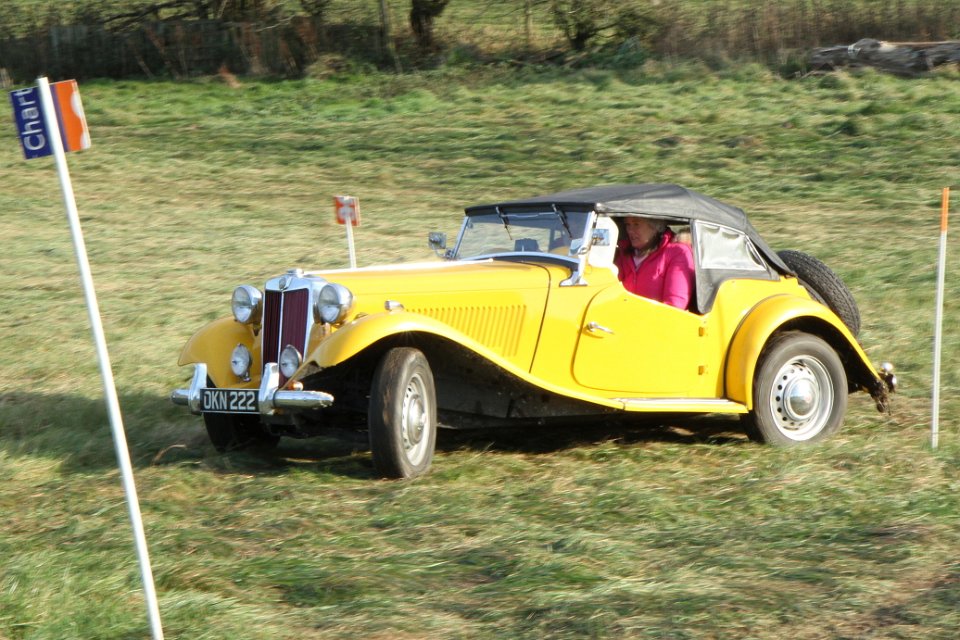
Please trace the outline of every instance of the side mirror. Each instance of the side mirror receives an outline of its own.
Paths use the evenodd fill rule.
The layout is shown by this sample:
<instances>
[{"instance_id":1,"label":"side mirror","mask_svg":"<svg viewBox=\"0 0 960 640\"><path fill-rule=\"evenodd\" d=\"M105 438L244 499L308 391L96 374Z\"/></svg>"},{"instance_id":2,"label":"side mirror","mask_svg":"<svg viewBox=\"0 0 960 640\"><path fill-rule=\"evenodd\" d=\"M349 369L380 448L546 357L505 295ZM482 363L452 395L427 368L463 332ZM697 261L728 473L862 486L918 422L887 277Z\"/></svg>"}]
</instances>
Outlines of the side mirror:
<instances>
[{"instance_id":1,"label":"side mirror","mask_svg":"<svg viewBox=\"0 0 960 640\"><path fill-rule=\"evenodd\" d=\"M611 246L610 237L610 230L605 228L595 228L592 233L592 246Z\"/></svg>"},{"instance_id":2,"label":"side mirror","mask_svg":"<svg viewBox=\"0 0 960 640\"><path fill-rule=\"evenodd\" d=\"M428 235L428 246L434 251L438 257L446 258L450 258L450 252L446 251L447 245L447 238L445 233L439 232L430 232Z\"/></svg>"},{"instance_id":3,"label":"side mirror","mask_svg":"<svg viewBox=\"0 0 960 640\"><path fill-rule=\"evenodd\" d=\"M428 244L433 250L437 251L446 249L446 234L439 232L430 232L428 235Z\"/></svg>"}]
</instances>

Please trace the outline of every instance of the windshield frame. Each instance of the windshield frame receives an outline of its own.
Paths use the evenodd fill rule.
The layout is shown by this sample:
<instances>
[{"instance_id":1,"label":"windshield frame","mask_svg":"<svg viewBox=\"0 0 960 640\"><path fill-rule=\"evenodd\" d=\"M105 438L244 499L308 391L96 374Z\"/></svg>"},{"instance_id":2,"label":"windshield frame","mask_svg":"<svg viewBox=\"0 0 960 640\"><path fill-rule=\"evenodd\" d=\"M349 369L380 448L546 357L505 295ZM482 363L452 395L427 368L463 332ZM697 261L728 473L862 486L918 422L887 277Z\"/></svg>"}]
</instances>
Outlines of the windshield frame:
<instances>
[{"instance_id":1,"label":"windshield frame","mask_svg":"<svg viewBox=\"0 0 960 640\"><path fill-rule=\"evenodd\" d=\"M492 212L475 213L465 215L453 249L450 253L450 259L467 261L472 260L506 258L516 261L525 258L541 261L546 257L552 262L559 260L564 264L578 262L578 255L588 247L595 218L593 212L575 211L563 211L555 206L519 211L505 211L498 207ZM495 223L505 228L508 239L513 240L512 229L523 229L523 222L542 221L555 222L557 230L566 234L569 238L569 253L561 254L543 250L533 251L508 250L483 252L468 256L461 255L464 248L464 241L472 224L476 224L479 219L483 219L482 225ZM583 216L583 229L580 235L572 235L571 217L576 215ZM548 229L548 225L528 225L527 228Z\"/></svg>"}]
</instances>

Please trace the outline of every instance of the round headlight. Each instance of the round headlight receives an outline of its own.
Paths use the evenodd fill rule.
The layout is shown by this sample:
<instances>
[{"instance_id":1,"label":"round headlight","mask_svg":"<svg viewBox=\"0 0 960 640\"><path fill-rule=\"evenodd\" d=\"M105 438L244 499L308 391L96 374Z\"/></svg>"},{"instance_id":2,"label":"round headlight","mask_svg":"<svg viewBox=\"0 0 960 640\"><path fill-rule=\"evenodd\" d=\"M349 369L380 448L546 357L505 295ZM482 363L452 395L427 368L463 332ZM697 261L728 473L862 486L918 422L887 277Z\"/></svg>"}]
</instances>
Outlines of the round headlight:
<instances>
[{"instance_id":1,"label":"round headlight","mask_svg":"<svg viewBox=\"0 0 960 640\"><path fill-rule=\"evenodd\" d=\"M279 358L279 367L280 371L284 377L288 378L292 377L299 367L302 361L301 355L296 348L291 345L287 345L282 351Z\"/></svg>"},{"instance_id":2,"label":"round headlight","mask_svg":"<svg viewBox=\"0 0 960 640\"><path fill-rule=\"evenodd\" d=\"M316 302L315 309L318 320L327 323L333 324L343 321L349 312L353 302L353 295L347 288L342 285L331 283L326 285L321 289Z\"/></svg>"},{"instance_id":3,"label":"round headlight","mask_svg":"<svg viewBox=\"0 0 960 640\"><path fill-rule=\"evenodd\" d=\"M237 322L245 324L258 324L261 318L262 306L262 296L259 290L254 287L247 285L241 285L234 290L231 303L233 314Z\"/></svg>"},{"instance_id":4,"label":"round headlight","mask_svg":"<svg viewBox=\"0 0 960 640\"><path fill-rule=\"evenodd\" d=\"M245 381L249 379L249 372L252 361L252 357L248 348L242 344L238 344L234 349L231 355L230 366L233 373L239 378Z\"/></svg>"}]
</instances>

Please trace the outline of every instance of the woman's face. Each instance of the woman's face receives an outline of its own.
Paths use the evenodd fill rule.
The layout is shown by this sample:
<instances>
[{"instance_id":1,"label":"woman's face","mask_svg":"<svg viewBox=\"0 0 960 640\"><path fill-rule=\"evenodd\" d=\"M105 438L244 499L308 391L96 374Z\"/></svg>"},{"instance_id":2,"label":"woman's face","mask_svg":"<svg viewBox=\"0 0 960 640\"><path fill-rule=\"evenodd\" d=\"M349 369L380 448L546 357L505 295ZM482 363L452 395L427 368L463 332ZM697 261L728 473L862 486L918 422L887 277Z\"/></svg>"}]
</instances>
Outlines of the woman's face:
<instances>
[{"instance_id":1,"label":"woman's face","mask_svg":"<svg viewBox=\"0 0 960 640\"><path fill-rule=\"evenodd\" d=\"M644 218L628 217L625 221L626 232L631 245L634 249L645 249L653 240L657 234L657 228L652 222Z\"/></svg>"}]
</instances>

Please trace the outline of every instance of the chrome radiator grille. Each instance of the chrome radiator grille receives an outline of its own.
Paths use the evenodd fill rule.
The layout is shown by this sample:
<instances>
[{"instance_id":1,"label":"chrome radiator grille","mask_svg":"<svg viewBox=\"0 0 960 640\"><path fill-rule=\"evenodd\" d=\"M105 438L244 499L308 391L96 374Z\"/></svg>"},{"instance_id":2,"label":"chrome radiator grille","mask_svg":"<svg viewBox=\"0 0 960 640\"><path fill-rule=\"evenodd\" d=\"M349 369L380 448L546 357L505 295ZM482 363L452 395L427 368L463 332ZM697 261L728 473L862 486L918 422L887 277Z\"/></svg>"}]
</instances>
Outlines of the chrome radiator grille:
<instances>
[{"instance_id":1,"label":"chrome radiator grille","mask_svg":"<svg viewBox=\"0 0 960 640\"><path fill-rule=\"evenodd\" d=\"M269 290L265 292L262 331L262 363L278 363L281 350L288 345L294 346L301 354L305 353L310 317L310 289L297 289L284 291L273 291ZM286 381L286 377L281 374L281 385Z\"/></svg>"}]
</instances>

